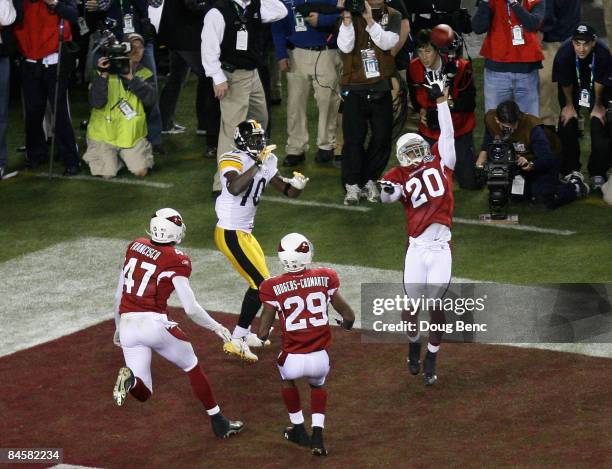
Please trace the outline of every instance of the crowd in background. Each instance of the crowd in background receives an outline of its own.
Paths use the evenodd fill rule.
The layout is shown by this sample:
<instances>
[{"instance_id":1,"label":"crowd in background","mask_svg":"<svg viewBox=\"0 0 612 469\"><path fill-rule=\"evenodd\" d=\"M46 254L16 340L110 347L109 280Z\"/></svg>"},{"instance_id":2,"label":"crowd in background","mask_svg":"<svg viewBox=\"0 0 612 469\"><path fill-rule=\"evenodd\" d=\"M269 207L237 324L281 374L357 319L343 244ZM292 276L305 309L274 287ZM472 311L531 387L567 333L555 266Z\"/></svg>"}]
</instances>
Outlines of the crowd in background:
<instances>
[{"instance_id":1,"label":"crowd in background","mask_svg":"<svg viewBox=\"0 0 612 469\"><path fill-rule=\"evenodd\" d=\"M612 61L609 47L598 36L612 37L612 0L603 0L606 31L599 31L581 20L580 0L478 0L471 19L459 1L435 2L449 8L445 18L454 28L438 25L441 11L431 12L431 2L403 0L322 0L318 3L295 0L0 0L0 178L8 176L7 128L25 125L26 163L31 170L47 164L52 146L61 157L65 177L84 171L106 178L115 177L123 166L139 178L147 175L157 157L168 152L162 138L188 131L174 119L180 92L190 72L197 76L196 133L205 137L203 157L217 160L232 147L235 128L243 120L254 117L269 132L286 125L285 167L298 167L311 158L316 164L337 166L346 192L344 204L379 201L377 182L388 163L395 138L411 125L433 146L439 136L435 104L425 83L428 73L439 72L446 76L455 134L457 184L464 189L480 189L485 184L479 169L486 161L488 144L498 138L513 142L531 197L554 208L605 186L612 161ZM87 123L87 148L78 148L70 118L70 86L87 85L91 113ZM472 31L485 36L480 53L484 60L484 89L476 90L473 66L460 33ZM20 76L24 122L8 122L10 72ZM312 89L318 114L316 148L310 148L306 108ZM281 103L281 74L287 75L286 122L272 122L270 108ZM483 95L486 131L483 142L474 142L477 94ZM590 151L587 180L581 171L579 144L589 120ZM168 52L169 70L161 88L157 77L156 49ZM214 195L220 193L218 174L210 186Z\"/></svg>"}]
</instances>

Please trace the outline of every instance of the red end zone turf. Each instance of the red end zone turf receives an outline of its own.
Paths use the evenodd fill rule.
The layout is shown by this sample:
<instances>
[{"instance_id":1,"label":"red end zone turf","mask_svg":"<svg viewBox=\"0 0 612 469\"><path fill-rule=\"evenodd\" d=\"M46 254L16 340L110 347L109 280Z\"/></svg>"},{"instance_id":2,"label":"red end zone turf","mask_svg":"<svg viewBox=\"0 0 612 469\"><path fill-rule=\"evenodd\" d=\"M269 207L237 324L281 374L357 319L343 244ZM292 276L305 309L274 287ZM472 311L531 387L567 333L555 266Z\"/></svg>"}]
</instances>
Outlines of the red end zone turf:
<instances>
[{"instance_id":1,"label":"red end zone turf","mask_svg":"<svg viewBox=\"0 0 612 469\"><path fill-rule=\"evenodd\" d=\"M113 468L238 467L242 468L333 467L418 467L535 465L585 467L612 466L612 360L545 351L472 344L444 344L438 360L439 382L432 388L424 388L420 377L411 377L405 369L406 345L361 344L359 332L346 333L335 327L326 422L326 444L331 454L324 460L315 459L307 450L283 441L282 431L289 421L280 396L279 378L274 363L280 338L275 334L272 349L260 353L260 362L249 366L224 355L219 338L189 321L180 310L172 314L191 339L226 416L246 422L243 434L225 441L213 437L208 418L193 395L185 374L158 356L153 359L153 397L143 405L130 397L122 409L115 406L111 396L116 373L123 362L121 351L111 343L115 323L109 321L37 347L0 358L0 379L3 384L0 408L0 447L64 447L64 463ZM308 427L309 390L303 385L299 387ZM236 316L215 314L227 327L233 327Z\"/></svg>"}]
</instances>

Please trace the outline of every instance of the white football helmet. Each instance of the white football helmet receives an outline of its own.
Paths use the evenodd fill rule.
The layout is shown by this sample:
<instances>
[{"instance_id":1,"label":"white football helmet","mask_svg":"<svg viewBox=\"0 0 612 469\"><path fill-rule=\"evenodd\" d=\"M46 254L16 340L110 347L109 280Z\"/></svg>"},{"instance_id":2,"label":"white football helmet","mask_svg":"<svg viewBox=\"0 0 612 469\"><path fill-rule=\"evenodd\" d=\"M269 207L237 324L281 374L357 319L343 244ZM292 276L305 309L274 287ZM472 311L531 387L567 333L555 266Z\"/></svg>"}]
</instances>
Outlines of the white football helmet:
<instances>
[{"instance_id":1,"label":"white football helmet","mask_svg":"<svg viewBox=\"0 0 612 469\"><path fill-rule=\"evenodd\" d=\"M396 145L397 145L396 156L401 166L406 167L419 165L425 156L431 155L431 149L429 143L421 136L415 133L406 133L399 138Z\"/></svg>"},{"instance_id":2,"label":"white football helmet","mask_svg":"<svg viewBox=\"0 0 612 469\"><path fill-rule=\"evenodd\" d=\"M169 243L173 242L179 244L186 232L186 227L179 212L171 208L163 208L156 211L150 221L150 230L149 234L152 241L160 243Z\"/></svg>"},{"instance_id":3,"label":"white football helmet","mask_svg":"<svg viewBox=\"0 0 612 469\"><path fill-rule=\"evenodd\" d=\"M298 233L290 233L282 238L278 247L278 257L286 272L298 272L304 269L306 265L311 263L313 255L313 245L306 237Z\"/></svg>"}]
</instances>

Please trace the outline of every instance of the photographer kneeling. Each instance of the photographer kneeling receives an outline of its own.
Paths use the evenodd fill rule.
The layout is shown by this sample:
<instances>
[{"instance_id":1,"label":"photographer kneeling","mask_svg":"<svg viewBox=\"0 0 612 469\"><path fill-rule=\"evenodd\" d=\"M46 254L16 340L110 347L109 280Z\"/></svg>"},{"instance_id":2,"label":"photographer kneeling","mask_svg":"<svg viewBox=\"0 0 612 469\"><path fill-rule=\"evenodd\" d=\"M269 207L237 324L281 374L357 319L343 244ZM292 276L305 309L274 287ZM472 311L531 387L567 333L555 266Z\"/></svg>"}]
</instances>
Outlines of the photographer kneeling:
<instances>
[{"instance_id":1,"label":"photographer kneeling","mask_svg":"<svg viewBox=\"0 0 612 469\"><path fill-rule=\"evenodd\" d=\"M103 57L97 61L98 70L93 76L89 93L89 103L93 107L87 133L87 150L82 159L89 164L92 175L113 178L123 165L122 159L130 172L139 177L144 177L154 164L151 144L147 139L147 113L156 103L156 93L151 70L141 65L144 49L144 40L139 34L133 33L125 36L127 44L123 44L124 48L129 50L129 56Z\"/></svg>"},{"instance_id":2,"label":"photographer kneeling","mask_svg":"<svg viewBox=\"0 0 612 469\"><path fill-rule=\"evenodd\" d=\"M532 115L521 112L518 106L514 101L508 100L499 104L495 110L488 111L485 116L485 134L482 147L477 162L477 167L482 168L487 159L487 150L490 144L496 141L506 142L512 145L516 159L516 164L518 171L514 180L512 193L519 196L523 185L522 195L524 199L545 204L550 210L562 205L587 196L589 192L589 188L584 182L579 173L574 173L564 182L560 181L559 176L560 162L553 152L551 144L540 119Z\"/></svg>"}]
</instances>

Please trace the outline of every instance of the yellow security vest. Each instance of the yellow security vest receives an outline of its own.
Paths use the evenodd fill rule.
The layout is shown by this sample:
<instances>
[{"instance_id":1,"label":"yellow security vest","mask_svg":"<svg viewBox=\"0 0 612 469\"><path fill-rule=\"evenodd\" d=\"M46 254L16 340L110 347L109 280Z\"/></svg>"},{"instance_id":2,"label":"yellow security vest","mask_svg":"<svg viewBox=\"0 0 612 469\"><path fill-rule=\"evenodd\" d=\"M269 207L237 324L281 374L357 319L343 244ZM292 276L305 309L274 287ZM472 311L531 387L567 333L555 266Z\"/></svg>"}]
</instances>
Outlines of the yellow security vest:
<instances>
[{"instance_id":1,"label":"yellow security vest","mask_svg":"<svg viewBox=\"0 0 612 469\"><path fill-rule=\"evenodd\" d=\"M92 109L87 132L87 138L113 145L120 148L133 148L138 141L146 136L148 132L144 107L140 99L130 91L124 88L119 75L111 74L108 79L108 97L106 105L101 109ZM124 99L136 113L136 116L129 120L125 117L118 104ZM146 80L152 76L152 72L147 68L142 68L135 72L134 76Z\"/></svg>"}]
</instances>

